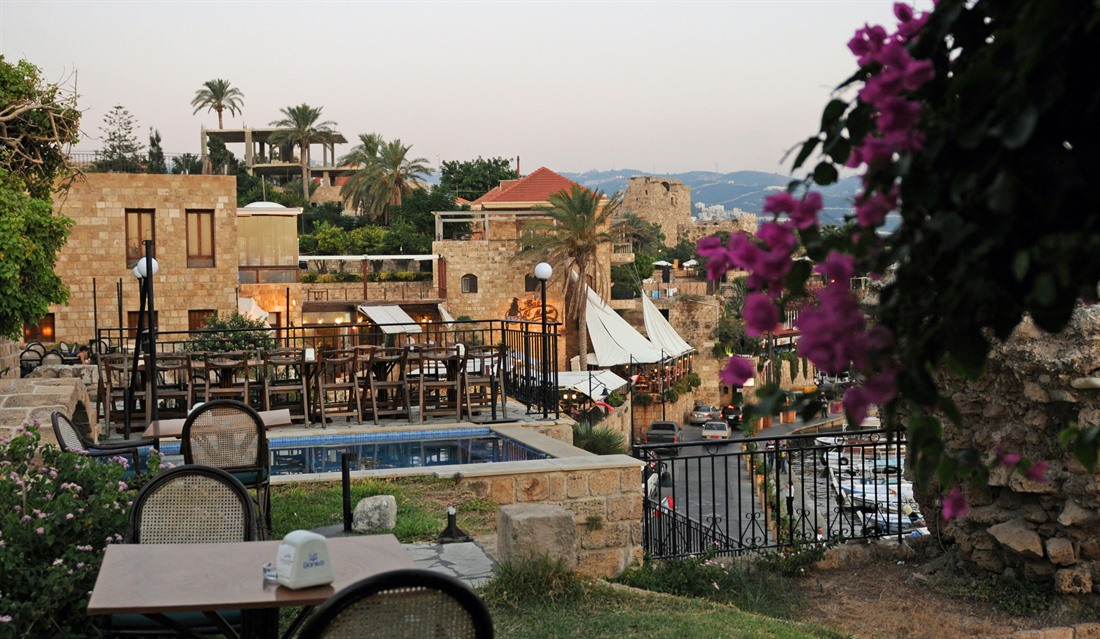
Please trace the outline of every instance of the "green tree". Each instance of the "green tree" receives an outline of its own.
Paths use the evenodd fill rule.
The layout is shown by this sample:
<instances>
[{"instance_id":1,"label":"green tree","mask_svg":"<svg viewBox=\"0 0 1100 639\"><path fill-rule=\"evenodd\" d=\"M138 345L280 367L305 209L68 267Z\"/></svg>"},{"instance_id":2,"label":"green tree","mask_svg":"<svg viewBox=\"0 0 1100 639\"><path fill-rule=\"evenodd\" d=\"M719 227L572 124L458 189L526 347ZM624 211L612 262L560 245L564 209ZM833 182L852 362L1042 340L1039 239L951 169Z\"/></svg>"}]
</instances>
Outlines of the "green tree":
<instances>
[{"instance_id":1,"label":"green tree","mask_svg":"<svg viewBox=\"0 0 1100 639\"><path fill-rule=\"evenodd\" d=\"M316 244L316 254L323 255L345 255L349 246L349 237L347 232L336 226L327 223L323 223L316 228L313 234Z\"/></svg>"},{"instance_id":2,"label":"green tree","mask_svg":"<svg viewBox=\"0 0 1100 639\"><path fill-rule=\"evenodd\" d=\"M216 112L218 117L218 128L223 129L223 110L235 115L240 113L241 103L244 95L239 89L232 87L229 81L222 79L213 79L204 83L202 88L197 90L191 104L194 108L193 115L198 113L204 109L208 111L212 110Z\"/></svg>"},{"instance_id":3,"label":"green tree","mask_svg":"<svg viewBox=\"0 0 1100 639\"><path fill-rule=\"evenodd\" d=\"M387 230L381 248L384 253L401 255L424 254L431 251L431 239L418 231L412 223L403 219L398 219Z\"/></svg>"},{"instance_id":4,"label":"green tree","mask_svg":"<svg viewBox=\"0 0 1100 639\"><path fill-rule=\"evenodd\" d=\"M161 136L158 130L150 128L149 147L146 163L146 172L153 174L163 174L168 172L164 153L161 144Z\"/></svg>"},{"instance_id":5,"label":"green tree","mask_svg":"<svg viewBox=\"0 0 1100 639\"><path fill-rule=\"evenodd\" d=\"M126 108L121 105L117 105L104 117L104 126L99 128L106 135L101 159L95 163L95 167L98 171L129 173L137 173L142 171L143 165L139 155L142 150L142 146L138 141L134 132L135 124L135 119Z\"/></svg>"},{"instance_id":6,"label":"green tree","mask_svg":"<svg viewBox=\"0 0 1100 639\"><path fill-rule=\"evenodd\" d=\"M662 247L665 237L659 224L646 221L633 212L624 212L612 219L612 232L624 240L630 242L635 252L653 252Z\"/></svg>"},{"instance_id":7,"label":"green tree","mask_svg":"<svg viewBox=\"0 0 1100 639\"><path fill-rule=\"evenodd\" d=\"M232 152L228 150L224 141L219 138L211 137L207 137L208 159L211 165L211 174L220 174L229 175L237 172L238 162Z\"/></svg>"},{"instance_id":8,"label":"green tree","mask_svg":"<svg viewBox=\"0 0 1100 639\"><path fill-rule=\"evenodd\" d=\"M372 225L367 225L356 228L348 233L349 243L348 250L350 254L361 255L375 254L381 252L387 234L386 230L380 227Z\"/></svg>"},{"instance_id":9,"label":"green tree","mask_svg":"<svg viewBox=\"0 0 1100 639\"><path fill-rule=\"evenodd\" d=\"M585 283L602 295L602 268L598 256L598 249L612 240L612 234L609 229L609 220L621 204L621 195L617 193L605 201L601 192L589 190L574 184L570 191L561 191L550 196L548 208L541 209L550 219L534 221L525 227L519 239L520 250L515 259L529 260L536 257L544 259L554 267L554 276L563 283L565 315L576 323L578 338L578 353L583 362L588 352L586 318L587 297Z\"/></svg>"},{"instance_id":10,"label":"green tree","mask_svg":"<svg viewBox=\"0 0 1100 639\"><path fill-rule=\"evenodd\" d=\"M173 157L171 173L178 174L202 174L202 161L200 157L190 153L186 153Z\"/></svg>"},{"instance_id":11,"label":"green tree","mask_svg":"<svg viewBox=\"0 0 1100 639\"><path fill-rule=\"evenodd\" d=\"M414 225L418 232L428 237L430 242L434 238L435 226L435 211L452 211L457 209L454 196L448 191L438 187L428 190L418 186L410 192L403 200L401 205L392 210L392 219L405 219ZM445 239L449 239L462 232L464 225L448 225L444 228L448 234ZM456 229L446 227L460 227Z\"/></svg>"},{"instance_id":12,"label":"green tree","mask_svg":"<svg viewBox=\"0 0 1100 639\"><path fill-rule=\"evenodd\" d=\"M384 144L384 140L380 134L377 133L359 134L360 143L354 147L351 151L340 158L339 162L345 165L349 165L366 167L374 163L378 156L378 150Z\"/></svg>"},{"instance_id":13,"label":"green tree","mask_svg":"<svg viewBox=\"0 0 1100 639\"><path fill-rule=\"evenodd\" d=\"M352 204L355 210L375 220L381 218L384 225L389 225L390 209L401 205L403 196L415 189L417 179L424 179L432 172L425 158L409 158L408 153L412 145L403 145L398 138L389 142L383 142L376 150L377 155L372 159L364 157L369 162L351 176L342 188L341 195Z\"/></svg>"},{"instance_id":14,"label":"green tree","mask_svg":"<svg viewBox=\"0 0 1100 639\"><path fill-rule=\"evenodd\" d=\"M309 149L311 144L328 142L333 139L335 122L321 120L322 107L312 107L304 103L296 106L285 107L280 110L284 117L273 121L269 124L280 129L270 136L269 140L272 145L293 144L299 148L301 167L301 183L303 199L308 203L310 195L309 190Z\"/></svg>"},{"instance_id":15,"label":"green tree","mask_svg":"<svg viewBox=\"0 0 1100 639\"><path fill-rule=\"evenodd\" d=\"M474 200L499 185L502 180L513 179L517 177L509 159L499 157L484 159L479 156L478 159L465 161L444 161L441 166L440 187L449 191L458 197Z\"/></svg>"},{"instance_id":16,"label":"green tree","mask_svg":"<svg viewBox=\"0 0 1100 639\"><path fill-rule=\"evenodd\" d=\"M80 113L76 106L76 93L62 86L43 82L38 69L27 61L9 64L0 55L0 335L18 340L24 324L35 324L45 315L51 303L65 303L69 292L53 270L57 254L66 239L73 221L54 212L50 194L71 172L67 159L68 147L77 141Z\"/></svg>"}]
</instances>

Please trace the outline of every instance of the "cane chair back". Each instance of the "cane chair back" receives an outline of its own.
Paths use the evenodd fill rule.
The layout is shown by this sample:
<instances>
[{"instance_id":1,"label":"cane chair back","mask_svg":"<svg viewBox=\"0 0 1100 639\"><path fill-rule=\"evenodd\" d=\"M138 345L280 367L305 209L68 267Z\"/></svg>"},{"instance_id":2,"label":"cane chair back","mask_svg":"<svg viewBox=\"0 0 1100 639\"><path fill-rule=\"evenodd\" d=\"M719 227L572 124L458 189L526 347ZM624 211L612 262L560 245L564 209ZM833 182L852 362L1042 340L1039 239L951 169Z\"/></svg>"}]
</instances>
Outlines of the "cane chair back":
<instances>
[{"instance_id":1,"label":"cane chair back","mask_svg":"<svg viewBox=\"0 0 1100 639\"><path fill-rule=\"evenodd\" d=\"M373 353L379 347L372 345L362 345L355 348L356 358L356 384L358 388L358 396L360 417L363 422L370 418L375 424L379 423L373 413L371 397L371 380L372 376L371 361Z\"/></svg>"},{"instance_id":2,"label":"cane chair back","mask_svg":"<svg viewBox=\"0 0 1100 639\"><path fill-rule=\"evenodd\" d=\"M267 530L270 530L270 500L268 444L263 420L257 412L245 403L232 400L215 400L198 406L187 417L183 427L181 451L185 464L198 464L220 468L229 472L244 485L256 491L256 502Z\"/></svg>"},{"instance_id":3,"label":"cane chair back","mask_svg":"<svg viewBox=\"0 0 1100 639\"><path fill-rule=\"evenodd\" d=\"M56 439L61 450L99 458L114 458L119 457L123 459L129 470L128 474L132 474L141 470L139 447L144 446L151 446L154 442L150 440L136 440L110 445L98 445L88 440L83 434L64 413L56 411L51 414L52 428Z\"/></svg>"},{"instance_id":4,"label":"cane chair back","mask_svg":"<svg viewBox=\"0 0 1100 639\"><path fill-rule=\"evenodd\" d=\"M412 422L409 384L407 377L407 350L402 347L375 348L371 353L369 362L370 374L370 397L374 424L378 424L379 417L387 416L404 417Z\"/></svg>"},{"instance_id":5,"label":"cane chair back","mask_svg":"<svg viewBox=\"0 0 1100 639\"><path fill-rule=\"evenodd\" d=\"M497 419L496 411L498 399L502 419L505 415L506 407L506 399L503 381L503 345L482 345L469 348L466 358L463 386L465 394L465 410L470 417L475 412L486 408L490 409L493 419Z\"/></svg>"},{"instance_id":6,"label":"cane chair back","mask_svg":"<svg viewBox=\"0 0 1100 639\"><path fill-rule=\"evenodd\" d=\"M359 410L359 393L357 381L357 362L355 349L323 349L319 352L318 363L318 392L317 402L320 422L324 428L329 419L341 418L361 421Z\"/></svg>"},{"instance_id":7,"label":"cane chair back","mask_svg":"<svg viewBox=\"0 0 1100 639\"><path fill-rule=\"evenodd\" d=\"M290 410L293 419L299 419L309 424L308 403L308 390L309 378L304 348L271 349L264 354L264 410L270 410L286 408Z\"/></svg>"},{"instance_id":8,"label":"cane chair back","mask_svg":"<svg viewBox=\"0 0 1100 639\"><path fill-rule=\"evenodd\" d=\"M335 594L319 607L303 627L298 639L415 639L445 637L449 639L492 639L494 633L488 609L472 590L454 577L425 569L404 569L379 574L360 581Z\"/></svg>"},{"instance_id":9,"label":"cane chair back","mask_svg":"<svg viewBox=\"0 0 1100 639\"><path fill-rule=\"evenodd\" d=\"M245 486L225 470L204 465L190 464L166 470L156 476L139 491L132 508L127 529L126 542L147 544L168 543L216 543L252 541L258 538L256 516L252 501Z\"/></svg>"}]
</instances>

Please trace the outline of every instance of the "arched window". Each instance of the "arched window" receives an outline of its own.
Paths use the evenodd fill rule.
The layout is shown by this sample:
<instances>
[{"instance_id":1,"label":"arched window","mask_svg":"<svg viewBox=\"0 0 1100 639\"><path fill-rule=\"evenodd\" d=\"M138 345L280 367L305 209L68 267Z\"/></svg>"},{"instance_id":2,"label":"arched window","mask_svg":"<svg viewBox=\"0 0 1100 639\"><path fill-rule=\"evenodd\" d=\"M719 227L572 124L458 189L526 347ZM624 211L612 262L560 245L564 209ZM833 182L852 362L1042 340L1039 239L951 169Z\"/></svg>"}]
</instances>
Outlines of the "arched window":
<instances>
[{"instance_id":1,"label":"arched window","mask_svg":"<svg viewBox=\"0 0 1100 639\"><path fill-rule=\"evenodd\" d=\"M478 293L478 280L476 276L472 274L467 274L461 277L461 289L463 293Z\"/></svg>"}]
</instances>

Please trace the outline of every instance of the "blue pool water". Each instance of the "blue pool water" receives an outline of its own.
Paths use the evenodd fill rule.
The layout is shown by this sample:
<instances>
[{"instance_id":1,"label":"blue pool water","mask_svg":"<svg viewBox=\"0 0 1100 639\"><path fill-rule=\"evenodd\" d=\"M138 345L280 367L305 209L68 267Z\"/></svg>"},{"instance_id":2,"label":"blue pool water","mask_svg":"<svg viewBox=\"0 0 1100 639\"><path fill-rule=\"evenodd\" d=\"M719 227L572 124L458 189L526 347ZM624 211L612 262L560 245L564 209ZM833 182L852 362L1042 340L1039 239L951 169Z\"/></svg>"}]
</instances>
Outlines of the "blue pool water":
<instances>
[{"instance_id":1,"label":"blue pool water","mask_svg":"<svg viewBox=\"0 0 1100 639\"><path fill-rule=\"evenodd\" d=\"M352 454L351 469L356 470L420 467L428 466L547 459L549 455L508 438L493 434L488 427L467 427L424 431L417 431L314 435L299 437L273 438L268 441L272 475L282 475L339 472L341 468L341 453ZM179 454L179 443L162 444L162 452L169 455Z\"/></svg>"}]
</instances>

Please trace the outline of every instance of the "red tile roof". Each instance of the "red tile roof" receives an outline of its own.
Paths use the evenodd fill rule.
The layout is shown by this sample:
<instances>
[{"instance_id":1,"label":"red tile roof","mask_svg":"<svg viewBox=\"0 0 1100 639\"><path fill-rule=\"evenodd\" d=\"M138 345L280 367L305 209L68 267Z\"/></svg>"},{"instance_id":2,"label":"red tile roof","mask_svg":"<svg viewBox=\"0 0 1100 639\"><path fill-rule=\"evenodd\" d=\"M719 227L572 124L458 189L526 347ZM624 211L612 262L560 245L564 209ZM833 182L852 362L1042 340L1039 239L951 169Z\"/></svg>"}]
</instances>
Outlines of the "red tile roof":
<instances>
[{"instance_id":1,"label":"red tile roof","mask_svg":"<svg viewBox=\"0 0 1100 639\"><path fill-rule=\"evenodd\" d=\"M544 167L540 168L519 180L509 180L475 200L472 204L499 203L526 203L535 204L547 201L550 195L564 190L568 191L577 183Z\"/></svg>"}]
</instances>

